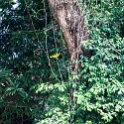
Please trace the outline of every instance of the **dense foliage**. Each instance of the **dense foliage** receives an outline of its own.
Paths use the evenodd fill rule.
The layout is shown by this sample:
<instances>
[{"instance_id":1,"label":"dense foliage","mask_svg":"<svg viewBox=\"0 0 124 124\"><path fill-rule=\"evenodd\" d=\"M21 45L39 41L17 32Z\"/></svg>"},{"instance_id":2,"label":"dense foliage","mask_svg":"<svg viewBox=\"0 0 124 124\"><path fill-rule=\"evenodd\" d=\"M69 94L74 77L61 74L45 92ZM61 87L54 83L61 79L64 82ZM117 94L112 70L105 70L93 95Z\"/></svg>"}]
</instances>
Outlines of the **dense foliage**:
<instances>
[{"instance_id":1,"label":"dense foliage","mask_svg":"<svg viewBox=\"0 0 124 124\"><path fill-rule=\"evenodd\" d=\"M124 4L123 0L104 0L100 1L94 0L86 1L82 1L82 6L85 18L86 18L90 38L90 42L82 41L82 45L84 45L85 49L93 51L90 59L82 55L79 61L81 67L79 70L78 77L71 74L71 67L69 66L68 57L64 40L62 34L53 18L52 14L49 9L48 3L44 0L18 0L19 4L17 8L13 8L14 3L10 0L5 0L0 2L1 15L0 26L0 124L16 124L20 123L49 124L117 124L123 124L124 120L124 44ZM56 53L60 53L61 57L55 59L49 57ZM70 92L74 94L74 97L72 101L70 99Z\"/></svg>"}]
</instances>

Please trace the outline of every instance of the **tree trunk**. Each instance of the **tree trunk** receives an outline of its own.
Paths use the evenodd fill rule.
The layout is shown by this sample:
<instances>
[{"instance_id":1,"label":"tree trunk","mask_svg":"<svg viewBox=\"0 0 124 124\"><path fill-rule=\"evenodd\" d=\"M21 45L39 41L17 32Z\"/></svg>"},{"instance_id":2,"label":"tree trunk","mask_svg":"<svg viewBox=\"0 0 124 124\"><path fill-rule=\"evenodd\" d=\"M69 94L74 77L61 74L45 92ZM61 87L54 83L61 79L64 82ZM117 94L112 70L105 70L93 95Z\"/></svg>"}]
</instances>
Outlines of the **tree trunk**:
<instances>
[{"instance_id":1,"label":"tree trunk","mask_svg":"<svg viewBox=\"0 0 124 124\"><path fill-rule=\"evenodd\" d=\"M83 13L80 6L80 0L48 0L50 6L54 16L57 22L63 33L63 34L66 44L67 49L70 57L70 61L72 68L75 73L77 73L79 66L78 61L81 54L89 56L89 52L87 55L86 50L85 52L82 45L82 41L85 41L89 39L88 36L87 29L86 27L84 18Z\"/></svg>"}]
</instances>

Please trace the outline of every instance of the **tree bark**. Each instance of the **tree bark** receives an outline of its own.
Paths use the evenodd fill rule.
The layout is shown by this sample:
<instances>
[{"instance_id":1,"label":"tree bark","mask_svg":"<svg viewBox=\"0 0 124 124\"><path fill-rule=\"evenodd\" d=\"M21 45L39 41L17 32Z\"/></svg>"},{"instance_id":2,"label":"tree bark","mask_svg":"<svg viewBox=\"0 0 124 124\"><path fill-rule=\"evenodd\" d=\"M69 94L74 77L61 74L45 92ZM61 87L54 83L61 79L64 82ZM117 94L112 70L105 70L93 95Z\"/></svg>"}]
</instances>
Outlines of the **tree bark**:
<instances>
[{"instance_id":1,"label":"tree bark","mask_svg":"<svg viewBox=\"0 0 124 124\"><path fill-rule=\"evenodd\" d=\"M82 45L82 41L86 41L89 40L88 34L87 31L87 27L85 23L85 18L84 20L83 12L80 6L80 0L48 0L50 7L57 22L59 26L63 33L63 34L66 44L67 49L70 57L70 61L72 68L72 70L76 73L77 73L79 66L78 61L80 57L81 54L88 56L90 56L89 53L88 53L84 50Z\"/></svg>"}]
</instances>

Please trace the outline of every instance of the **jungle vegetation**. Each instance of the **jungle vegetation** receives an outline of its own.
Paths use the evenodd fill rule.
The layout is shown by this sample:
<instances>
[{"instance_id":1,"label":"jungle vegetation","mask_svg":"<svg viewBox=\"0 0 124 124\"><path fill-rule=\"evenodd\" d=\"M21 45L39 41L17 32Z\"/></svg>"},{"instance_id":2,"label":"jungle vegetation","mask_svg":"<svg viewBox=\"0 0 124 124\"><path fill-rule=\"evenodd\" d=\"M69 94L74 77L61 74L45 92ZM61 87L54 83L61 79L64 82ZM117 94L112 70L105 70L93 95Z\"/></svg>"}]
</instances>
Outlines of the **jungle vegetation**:
<instances>
[{"instance_id":1,"label":"jungle vegetation","mask_svg":"<svg viewBox=\"0 0 124 124\"><path fill-rule=\"evenodd\" d=\"M0 124L124 124L124 0L53 0L19 0L15 2L12 0L0 0Z\"/></svg>"}]
</instances>

